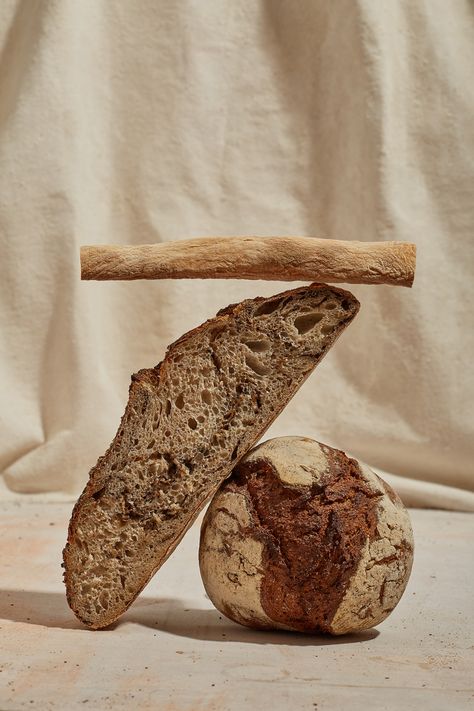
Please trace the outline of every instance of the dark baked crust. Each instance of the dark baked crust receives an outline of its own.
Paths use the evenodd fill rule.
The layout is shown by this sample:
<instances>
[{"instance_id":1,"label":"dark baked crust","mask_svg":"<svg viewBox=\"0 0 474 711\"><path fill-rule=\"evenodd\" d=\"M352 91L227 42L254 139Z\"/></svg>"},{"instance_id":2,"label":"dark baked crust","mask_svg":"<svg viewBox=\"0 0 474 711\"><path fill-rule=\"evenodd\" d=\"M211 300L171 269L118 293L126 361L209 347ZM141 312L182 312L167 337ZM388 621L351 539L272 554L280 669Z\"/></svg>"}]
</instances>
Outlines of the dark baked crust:
<instances>
[{"instance_id":1,"label":"dark baked crust","mask_svg":"<svg viewBox=\"0 0 474 711\"><path fill-rule=\"evenodd\" d=\"M310 487L289 487L282 484L269 463L265 460L239 463L231 479L225 485L227 491L240 494L246 497L253 521L252 530L242 531L242 535L250 535L264 544L262 568L264 572L261 585L261 601L263 609L271 620L301 631L329 631L332 619L344 596L348 582L357 568L366 541L374 538L377 524L376 507L381 495L373 492L362 477L357 462L349 458L341 451L333 450L324 479L317 485Z\"/></svg>"},{"instance_id":2,"label":"dark baked crust","mask_svg":"<svg viewBox=\"0 0 474 711\"><path fill-rule=\"evenodd\" d=\"M247 626L259 629L288 629L309 633L343 634L369 628L383 621L397 605L409 579L413 557L413 538L408 514L397 494L366 466L348 457L345 453L304 437L281 437L260 444L236 466L230 479L223 483L210 505L202 524L199 560L204 584L211 600L227 617Z\"/></svg>"}]
</instances>

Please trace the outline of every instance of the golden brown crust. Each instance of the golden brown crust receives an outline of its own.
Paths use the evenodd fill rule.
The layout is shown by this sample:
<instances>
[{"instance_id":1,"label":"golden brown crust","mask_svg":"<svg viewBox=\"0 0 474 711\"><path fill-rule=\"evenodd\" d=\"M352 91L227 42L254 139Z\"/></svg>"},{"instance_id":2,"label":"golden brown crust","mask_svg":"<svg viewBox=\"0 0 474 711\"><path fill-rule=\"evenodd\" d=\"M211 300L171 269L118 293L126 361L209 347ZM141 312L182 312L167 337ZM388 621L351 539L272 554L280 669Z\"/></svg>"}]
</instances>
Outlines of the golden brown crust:
<instances>
[{"instance_id":1,"label":"golden brown crust","mask_svg":"<svg viewBox=\"0 0 474 711\"><path fill-rule=\"evenodd\" d=\"M414 244L402 242L363 242L301 237L250 237L212 237L157 244L117 246L113 245L85 246L81 248L82 279L105 280L109 279L216 278L259 279L288 281L322 281L332 283L389 284L409 287L413 285L417 249Z\"/></svg>"}]
</instances>

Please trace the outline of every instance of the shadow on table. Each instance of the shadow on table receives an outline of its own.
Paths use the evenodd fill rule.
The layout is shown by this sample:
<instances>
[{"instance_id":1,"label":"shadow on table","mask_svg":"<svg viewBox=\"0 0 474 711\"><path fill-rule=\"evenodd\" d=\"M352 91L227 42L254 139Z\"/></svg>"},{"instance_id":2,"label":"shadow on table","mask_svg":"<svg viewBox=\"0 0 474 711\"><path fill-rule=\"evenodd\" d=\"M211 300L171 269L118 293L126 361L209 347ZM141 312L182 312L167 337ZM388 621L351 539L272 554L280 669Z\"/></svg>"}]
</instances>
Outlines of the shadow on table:
<instances>
[{"instance_id":1,"label":"shadow on table","mask_svg":"<svg viewBox=\"0 0 474 711\"><path fill-rule=\"evenodd\" d=\"M214 609L199 609L187 607L179 599L153 598L142 597L138 599L121 619L100 633L111 632L127 624L135 624L145 626L157 631L188 638L205 641L236 642L255 644L268 644L302 646L318 646L361 643L373 640L380 633L374 629L355 634L336 637L320 635L309 635L280 631L258 631L240 626L228 620ZM61 593L11 590L0 590L0 619L34 625L73 630L88 631L74 616L67 604L65 596Z\"/></svg>"},{"instance_id":2,"label":"shadow on table","mask_svg":"<svg viewBox=\"0 0 474 711\"><path fill-rule=\"evenodd\" d=\"M378 631L373 629L351 635L346 635L335 637L323 635L311 635L281 631L259 631L244 627L230 621L213 608L209 609L200 609L185 607L181 601L176 599L166 600L158 599L154 601L149 600L149 605L134 605L125 616L112 627L117 627L128 622L143 625L164 632L180 636L204 641L239 642L254 644L269 644L303 646L317 646L360 643L372 640L379 635ZM152 603L165 603L161 608Z\"/></svg>"},{"instance_id":3,"label":"shadow on table","mask_svg":"<svg viewBox=\"0 0 474 711\"><path fill-rule=\"evenodd\" d=\"M27 624L66 629L84 629L83 625L75 618L68 606L65 595L59 593L18 590L0 590L0 620L8 620Z\"/></svg>"}]
</instances>

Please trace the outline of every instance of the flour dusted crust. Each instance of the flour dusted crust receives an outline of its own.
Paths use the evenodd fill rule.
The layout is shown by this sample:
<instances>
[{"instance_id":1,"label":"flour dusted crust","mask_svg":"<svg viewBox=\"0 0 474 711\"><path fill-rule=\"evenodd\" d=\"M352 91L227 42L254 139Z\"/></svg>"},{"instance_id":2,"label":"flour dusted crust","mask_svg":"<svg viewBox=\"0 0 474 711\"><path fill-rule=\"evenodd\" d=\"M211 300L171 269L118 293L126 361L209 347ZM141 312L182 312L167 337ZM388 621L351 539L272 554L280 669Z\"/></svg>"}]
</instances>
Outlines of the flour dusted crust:
<instances>
[{"instance_id":1,"label":"flour dusted crust","mask_svg":"<svg viewBox=\"0 0 474 711\"><path fill-rule=\"evenodd\" d=\"M243 237L203 237L196 239L145 245L97 245L81 247L81 274L84 279L220 278L257 279L291 281L323 281L338 283L390 284L411 287L414 279L416 248L414 244L399 242L362 242L291 236L268 237L247 236Z\"/></svg>"},{"instance_id":2,"label":"flour dusted crust","mask_svg":"<svg viewBox=\"0 0 474 711\"><path fill-rule=\"evenodd\" d=\"M202 526L200 552L200 564L204 585L215 606L233 620L252 627L290 629L306 632L327 632L335 635L358 631L378 624L384 620L400 600L409 578L413 556L413 538L408 514L396 493L367 467L347 457L344 453L306 438L282 437L263 443L250 452L236 468L232 477L223 484L211 502Z\"/></svg>"},{"instance_id":3,"label":"flour dusted crust","mask_svg":"<svg viewBox=\"0 0 474 711\"><path fill-rule=\"evenodd\" d=\"M331 632L338 634L360 630L377 625L384 620L397 605L406 587L412 569L414 542L409 516L400 499L390 487L365 465L361 463L360 468L365 479L375 493L381 494L377 506L377 521L376 538L366 541L357 569L351 579L343 599L331 623Z\"/></svg>"},{"instance_id":4,"label":"flour dusted crust","mask_svg":"<svg viewBox=\"0 0 474 711\"><path fill-rule=\"evenodd\" d=\"M224 491L216 493L212 505L212 524L206 528L205 553L200 556L201 573L209 596L217 608L229 617L245 625L251 625L257 621L258 626L272 626L272 621L264 612L260 598L261 584L263 573L263 542L252 536L242 536L240 532L246 530L251 524L251 515L245 496ZM221 550L226 550L226 555L220 555ZM233 542L232 546L227 545L229 541ZM229 597L229 588L233 593Z\"/></svg>"},{"instance_id":5,"label":"flour dusted crust","mask_svg":"<svg viewBox=\"0 0 474 711\"><path fill-rule=\"evenodd\" d=\"M327 457L322 447L316 442L308 438L281 437L270 440L256 447L247 455L245 460L246 464L257 462L262 459L270 465L278 478L283 485L299 487L304 486L311 486L319 483L328 466ZM297 438L297 449L295 446Z\"/></svg>"}]
</instances>

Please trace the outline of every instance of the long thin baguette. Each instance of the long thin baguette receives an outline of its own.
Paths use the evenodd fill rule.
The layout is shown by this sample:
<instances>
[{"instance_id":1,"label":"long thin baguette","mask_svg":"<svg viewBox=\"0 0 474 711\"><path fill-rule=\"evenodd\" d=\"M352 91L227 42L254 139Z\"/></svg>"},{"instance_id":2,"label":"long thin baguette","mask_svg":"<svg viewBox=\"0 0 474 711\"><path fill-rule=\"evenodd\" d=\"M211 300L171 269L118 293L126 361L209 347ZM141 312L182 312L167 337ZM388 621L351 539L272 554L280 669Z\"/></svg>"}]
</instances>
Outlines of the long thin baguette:
<instances>
[{"instance_id":1,"label":"long thin baguette","mask_svg":"<svg viewBox=\"0 0 474 711\"><path fill-rule=\"evenodd\" d=\"M257 279L291 281L322 281L333 283L387 284L411 287L414 279L416 256L415 244L402 242L365 242L299 237L264 237L248 236L244 237L212 237L142 245L94 245L81 247L81 279L128 279L210 278Z\"/></svg>"},{"instance_id":2,"label":"long thin baguette","mask_svg":"<svg viewBox=\"0 0 474 711\"><path fill-rule=\"evenodd\" d=\"M118 431L109 449L90 472L89 483L73 509L64 556L65 578L68 602L75 614L90 628L103 628L115 621L128 607L174 549L199 512L239 460L259 439L357 313L359 305L353 294L334 287L314 284L267 298L255 298L224 309L214 318L186 334L170 346L162 363L132 376L128 403Z\"/></svg>"}]
</instances>

